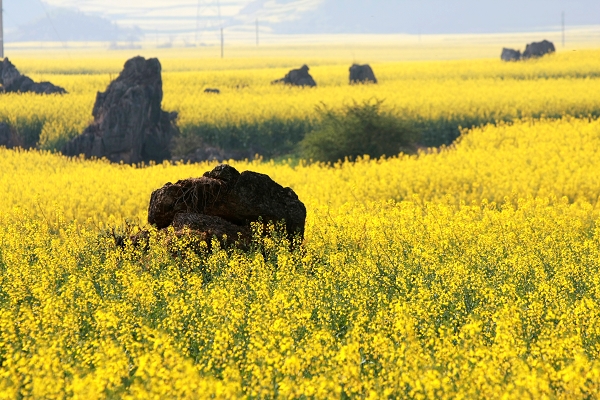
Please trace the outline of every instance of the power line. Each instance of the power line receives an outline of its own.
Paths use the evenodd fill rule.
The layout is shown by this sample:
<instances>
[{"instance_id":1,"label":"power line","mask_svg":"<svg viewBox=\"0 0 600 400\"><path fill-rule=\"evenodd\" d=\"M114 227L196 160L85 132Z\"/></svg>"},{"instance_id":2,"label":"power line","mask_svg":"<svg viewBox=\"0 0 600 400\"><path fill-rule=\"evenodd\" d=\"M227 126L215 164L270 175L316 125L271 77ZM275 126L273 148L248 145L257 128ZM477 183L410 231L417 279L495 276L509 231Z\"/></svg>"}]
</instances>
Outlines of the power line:
<instances>
[{"instance_id":1,"label":"power line","mask_svg":"<svg viewBox=\"0 0 600 400\"><path fill-rule=\"evenodd\" d=\"M38 0L38 1L42 7L50 24L56 35L56 36L63 46L69 58L71 58L70 53L69 54L67 43L61 39L60 35L53 22L51 17L47 10L46 6L44 4L41 0Z\"/></svg>"},{"instance_id":2,"label":"power line","mask_svg":"<svg viewBox=\"0 0 600 400\"><path fill-rule=\"evenodd\" d=\"M4 59L4 38L3 19L3 9L2 0L0 0L0 59Z\"/></svg>"},{"instance_id":3,"label":"power line","mask_svg":"<svg viewBox=\"0 0 600 400\"><path fill-rule=\"evenodd\" d=\"M197 45L199 40L200 22L201 8L202 0L198 0L197 13L196 22L196 24L195 41Z\"/></svg>"},{"instance_id":4,"label":"power line","mask_svg":"<svg viewBox=\"0 0 600 400\"><path fill-rule=\"evenodd\" d=\"M195 37L196 43L198 45L204 31L208 31L215 32L218 37L218 31L223 28L223 21L221 13L220 0L198 0L196 16L196 26ZM217 17L215 22L215 13Z\"/></svg>"}]
</instances>

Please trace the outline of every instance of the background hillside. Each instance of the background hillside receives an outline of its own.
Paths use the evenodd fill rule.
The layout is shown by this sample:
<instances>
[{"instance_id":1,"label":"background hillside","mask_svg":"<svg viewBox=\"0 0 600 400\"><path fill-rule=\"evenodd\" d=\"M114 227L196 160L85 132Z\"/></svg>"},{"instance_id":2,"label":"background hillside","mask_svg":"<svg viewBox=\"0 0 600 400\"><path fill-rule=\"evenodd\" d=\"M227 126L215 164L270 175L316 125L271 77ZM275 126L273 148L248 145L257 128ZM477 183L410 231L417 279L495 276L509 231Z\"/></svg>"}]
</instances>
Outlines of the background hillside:
<instances>
[{"instance_id":1,"label":"background hillside","mask_svg":"<svg viewBox=\"0 0 600 400\"><path fill-rule=\"evenodd\" d=\"M422 34L475 33L498 33L556 29L561 25L561 12L566 12L567 22L571 25L593 25L600 24L600 2L587 0L576 1L508 0L504 1L456 0L433 0L415 1L373 0L368 2L361 0L323 0L315 10L306 13L299 19L291 23L275 25L274 29L281 33L399 33Z\"/></svg>"}]
</instances>

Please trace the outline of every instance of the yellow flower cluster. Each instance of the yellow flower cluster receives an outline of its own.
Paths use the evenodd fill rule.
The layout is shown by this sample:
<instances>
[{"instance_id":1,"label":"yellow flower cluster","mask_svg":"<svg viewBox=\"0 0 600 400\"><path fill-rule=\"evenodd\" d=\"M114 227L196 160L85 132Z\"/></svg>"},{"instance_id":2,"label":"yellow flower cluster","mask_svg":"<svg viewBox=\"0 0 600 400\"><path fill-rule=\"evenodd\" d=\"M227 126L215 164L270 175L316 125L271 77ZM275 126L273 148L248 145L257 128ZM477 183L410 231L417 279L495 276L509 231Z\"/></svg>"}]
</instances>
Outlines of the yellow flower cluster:
<instances>
[{"instance_id":1,"label":"yellow flower cluster","mask_svg":"<svg viewBox=\"0 0 600 400\"><path fill-rule=\"evenodd\" d=\"M472 129L451 147L398 158L341 163L331 166L253 161L232 163L235 167L263 172L296 191L309 210L304 248L292 251L281 235L256 240L256 251L244 252L214 248L212 253L182 249L177 256L163 247L162 233L151 232L149 250L116 247L107 230L128 218L144 220L150 192L169 181L202 174L215 164L179 165L163 164L140 168L95 161L71 160L48 152L0 150L0 393L3 398L388 398L436 399L441 398L597 398L600 394L600 239L598 203L600 192L600 122L567 117Z\"/></svg>"},{"instance_id":2,"label":"yellow flower cluster","mask_svg":"<svg viewBox=\"0 0 600 400\"><path fill-rule=\"evenodd\" d=\"M339 163L332 165L287 162L281 163L259 161L229 162L241 171L252 170L267 174L283 185L292 187L311 210L324 207L334 210L347 203L366 204L379 201L409 201L472 205L487 201L501 204L525 198L566 198L571 203L586 203L596 206L600 197L600 161L597 156L600 151L600 121L566 117L558 120L524 121L513 124L491 125L467 131L456 144L437 150L422 150L419 154L378 160L361 159L354 163ZM0 149L0 187L5 189L1 199L5 209L16 206L39 215L59 212L68 220L76 219L83 224L89 219L99 226L117 224L127 219L144 223L151 192L166 183L200 175L214 167L214 163L190 164L162 164L146 167L111 164L103 160L70 159L46 152Z\"/></svg>"}]
</instances>

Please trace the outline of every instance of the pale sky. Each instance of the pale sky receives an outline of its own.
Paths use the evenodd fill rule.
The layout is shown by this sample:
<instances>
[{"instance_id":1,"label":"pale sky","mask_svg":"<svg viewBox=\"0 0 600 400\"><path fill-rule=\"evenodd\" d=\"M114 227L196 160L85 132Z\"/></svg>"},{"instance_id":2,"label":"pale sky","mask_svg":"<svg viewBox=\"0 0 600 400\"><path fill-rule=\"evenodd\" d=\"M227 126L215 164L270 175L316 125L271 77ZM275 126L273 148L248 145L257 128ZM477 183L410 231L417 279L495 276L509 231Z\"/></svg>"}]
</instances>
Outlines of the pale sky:
<instances>
[{"instance_id":1,"label":"pale sky","mask_svg":"<svg viewBox=\"0 0 600 400\"><path fill-rule=\"evenodd\" d=\"M324 0L225 0L221 1L211 0L173 0L169 1L159 0L45 0L49 5L64 7L76 8L84 12L99 14L116 20L123 24L132 24L151 31L159 27L169 27L174 30L196 27L198 13L203 17L207 19L211 17L218 19L219 11L223 20L232 19L229 24L254 22L258 18L266 22L276 23L300 18L303 12L316 9Z\"/></svg>"},{"instance_id":2,"label":"pale sky","mask_svg":"<svg viewBox=\"0 0 600 400\"><path fill-rule=\"evenodd\" d=\"M253 30L255 21L259 19L262 31L278 33L407 33L411 34L464 33L490 33L521 32L560 29L561 15L565 11L567 26L600 26L600 0L221 0L3 0L5 12L5 27L12 29L46 16L42 2L46 3L46 10L55 7L64 7L107 18L123 27L139 26L149 37L159 34L189 36L198 31L209 31L222 26L231 31L242 31Z\"/></svg>"}]
</instances>

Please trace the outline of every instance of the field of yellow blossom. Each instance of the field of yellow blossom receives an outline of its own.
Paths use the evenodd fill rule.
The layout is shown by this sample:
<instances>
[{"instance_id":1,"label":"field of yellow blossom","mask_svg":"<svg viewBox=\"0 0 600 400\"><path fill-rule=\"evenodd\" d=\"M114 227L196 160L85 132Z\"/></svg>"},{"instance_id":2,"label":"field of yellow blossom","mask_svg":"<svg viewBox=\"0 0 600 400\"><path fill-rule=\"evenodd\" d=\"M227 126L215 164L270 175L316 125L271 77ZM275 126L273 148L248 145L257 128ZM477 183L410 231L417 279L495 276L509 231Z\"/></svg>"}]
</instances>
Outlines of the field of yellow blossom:
<instances>
[{"instance_id":1,"label":"field of yellow blossom","mask_svg":"<svg viewBox=\"0 0 600 400\"><path fill-rule=\"evenodd\" d=\"M237 169L262 172L296 191L309 210L304 248L292 252L283 238L256 239L256 249L246 253L232 249L193 253L183 243L177 256L166 250L160 233L152 233L149 250L115 247L112 230L125 230L126 221L144 224L150 191L169 181L202 174L211 164L136 167L66 158L46 151L0 150L0 398L406 398L423 399L480 398L579 399L600 397L600 124L599 120L567 116L556 119L531 119L470 129L454 145L409 156L332 165L251 161L232 163ZM587 90L597 84L591 77L584 86ZM558 96L555 105L569 104ZM582 99L596 98L583 91Z\"/></svg>"},{"instance_id":2,"label":"field of yellow blossom","mask_svg":"<svg viewBox=\"0 0 600 400\"><path fill-rule=\"evenodd\" d=\"M384 61L371 63L381 84L348 86L348 64L326 59L314 59L309 70L319 85L316 89L306 90L271 85L270 81L284 76L289 68L301 66L301 59L234 59L224 60L181 58L176 53L163 59L164 106L166 110L179 112L178 124L183 132L176 153L182 155L195 149L192 145L203 141L226 148L243 149L251 147L266 157L279 156L293 153L298 142L314 127L317 116L314 108L323 104L336 110L355 101L381 100L387 110L407 121L421 132L423 146L436 146L450 143L460 135L460 128L468 128L498 122L510 122L525 118L596 117L600 116L600 80L599 49L557 53L542 59L519 63L504 63L497 59L398 62ZM31 146L38 143L40 149L57 150L69 139L82 132L92 119L91 112L97 91L103 91L121 69L126 59L110 58L105 59L77 58L69 61L18 57L12 59L16 66L36 80L48 80L69 90L68 95L49 98L32 95L8 95L0 103L0 121L8 121ZM218 96L202 93L208 87L221 89L222 94Z\"/></svg>"},{"instance_id":3,"label":"field of yellow blossom","mask_svg":"<svg viewBox=\"0 0 600 400\"><path fill-rule=\"evenodd\" d=\"M69 90L66 96L1 95L0 120L9 122L24 140L42 150L0 150L0 399L31 398L65 399L228 398L591 399L600 397L600 63L600 50L563 51L543 59L507 64L495 59L400 61L389 56L391 48L381 47L368 53L380 85L348 86L348 62L337 58L344 50L320 46L314 57L240 57L221 60L167 52L163 58L164 109L179 112L179 154L189 150L184 146L202 141L233 147L262 145L267 158L231 163L235 168L265 173L296 192L309 211L304 246L293 251L282 235L256 239L251 251L216 248L191 252L183 241L165 249L165 234L152 231L149 249L116 246L114 237L145 225L150 192L168 182L201 175L216 164L115 165L102 160L67 159L54 152L88 125L97 90L101 91L117 76L126 58L93 54L66 57L10 56L16 67L36 80L48 80ZM295 151L294 144L317 125L315 107L324 104L334 109L374 99L421 131L423 145L417 154L326 165L279 157ZM319 86L311 90L274 86L268 83L306 62ZM220 96L203 94L206 87L221 88Z\"/></svg>"}]
</instances>

